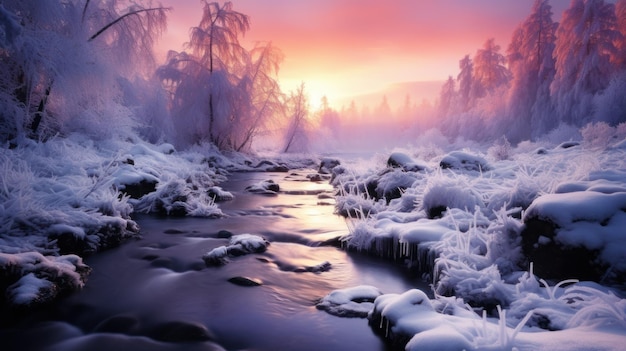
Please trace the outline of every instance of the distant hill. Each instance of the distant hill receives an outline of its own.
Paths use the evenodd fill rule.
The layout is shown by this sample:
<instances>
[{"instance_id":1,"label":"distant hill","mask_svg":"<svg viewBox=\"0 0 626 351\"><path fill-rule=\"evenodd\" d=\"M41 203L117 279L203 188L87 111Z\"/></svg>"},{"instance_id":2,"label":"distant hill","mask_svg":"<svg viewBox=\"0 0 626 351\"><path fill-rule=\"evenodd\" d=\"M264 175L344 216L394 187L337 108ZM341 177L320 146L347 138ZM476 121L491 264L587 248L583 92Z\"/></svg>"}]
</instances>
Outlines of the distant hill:
<instances>
[{"instance_id":1,"label":"distant hill","mask_svg":"<svg viewBox=\"0 0 626 351\"><path fill-rule=\"evenodd\" d=\"M374 108L380 104L384 96L386 96L391 109L395 109L403 105L407 94L410 98L412 104L420 105L423 99L429 100L431 104L434 104L437 98L444 81L411 81L409 82L402 82L391 84L384 88L371 93L356 95L349 97L338 99L334 105L339 109L343 106L349 106L353 100L357 107L367 106L370 108Z\"/></svg>"}]
</instances>

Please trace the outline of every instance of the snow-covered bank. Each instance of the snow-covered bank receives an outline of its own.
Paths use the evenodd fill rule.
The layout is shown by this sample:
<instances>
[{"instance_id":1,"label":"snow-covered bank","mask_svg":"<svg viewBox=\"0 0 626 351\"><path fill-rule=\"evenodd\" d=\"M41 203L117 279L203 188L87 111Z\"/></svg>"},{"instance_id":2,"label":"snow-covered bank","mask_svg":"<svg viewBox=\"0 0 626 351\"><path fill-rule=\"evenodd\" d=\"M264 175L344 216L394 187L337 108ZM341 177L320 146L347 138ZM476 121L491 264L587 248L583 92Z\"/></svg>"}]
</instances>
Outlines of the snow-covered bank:
<instances>
[{"instance_id":1,"label":"snow-covered bank","mask_svg":"<svg viewBox=\"0 0 626 351\"><path fill-rule=\"evenodd\" d=\"M350 218L350 233L341 240L345 247L404 262L432 283L435 298L427 301L428 311L413 311L412 297L381 295L369 317L375 330L380 328L384 335L412 350L437 345L437 349L498 349L515 347L519 349L586 349L591 346L601 349L620 349L626 339L626 302L623 298L626 255L626 236L623 219L626 208L622 198L626 193L626 153L619 145L601 150L588 148L580 143L554 146L526 144L502 154L465 149L444 153L431 148L395 151L389 158L377 156L377 165L349 167L339 165L333 168L333 185L338 189L337 212ZM553 336L562 341L560 346L551 341ZM407 308L387 307L405 304Z\"/></svg>"},{"instance_id":2,"label":"snow-covered bank","mask_svg":"<svg viewBox=\"0 0 626 351\"><path fill-rule=\"evenodd\" d=\"M0 148L0 284L3 298L10 304L27 305L47 302L62 292L82 287L88 274L88 269L80 257L117 245L126 240L139 235L139 228L130 216L133 212L212 217L223 216L215 201L227 200L233 196L216 185L225 180L229 170L248 170L254 162L242 156L231 161L211 146L198 146L188 151L178 153L171 144L152 145L138 140L109 140L93 141L77 133L66 138L59 137L43 142L25 141L22 146ZM269 167L266 163L261 169Z\"/></svg>"},{"instance_id":3,"label":"snow-covered bank","mask_svg":"<svg viewBox=\"0 0 626 351\"><path fill-rule=\"evenodd\" d=\"M81 134L73 134L66 137L56 137L44 142L25 141L20 145L0 148L0 287L3 293L0 302L24 306L50 301L60 293L82 287L89 272L81 257L114 246L139 235L139 228L131 217L132 213L152 213L165 216L220 217L224 215L216 203L233 199L233 195L219 186L230 172L286 172L291 168L311 166L316 163L303 155L256 157L235 153L225 155L209 144L198 145L184 151L178 151L170 144L153 145L137 138L97 140L90 139ZM58 273L50 273L49 266L54 266Z\"/></svg>"}]
</instances>

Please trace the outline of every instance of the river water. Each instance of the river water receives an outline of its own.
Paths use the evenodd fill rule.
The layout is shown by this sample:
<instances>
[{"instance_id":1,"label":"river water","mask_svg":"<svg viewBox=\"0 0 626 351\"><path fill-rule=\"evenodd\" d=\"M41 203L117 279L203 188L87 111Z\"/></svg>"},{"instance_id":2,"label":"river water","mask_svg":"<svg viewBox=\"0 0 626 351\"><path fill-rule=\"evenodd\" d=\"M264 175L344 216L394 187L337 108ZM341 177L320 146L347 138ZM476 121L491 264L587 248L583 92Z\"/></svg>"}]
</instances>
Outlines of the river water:
<instances>
[{"instance_id":1,"label":"river water","mask_svg":"<svg viewBox=\"0 0 626 351\"><path fill-rule=\"evenodd\" d=\"M376 286L385 293L399 293L415 287L429 290L421 280L397 264L356 253L350 253L322 243L347 233L347 226L343 218L333 214L332 188L325 182L311 182L305 177L315 170L301 170L289 173L234 173L222 187L234 194L236 199L219 204L227 217L218 219L184 218L163 218L145 215L135 218L142 229L142 239L124 243L121 247L97 254L85 261L94 269L84 289L67 297L44 310L26 316L2 333L2 350L213 350L222 347L228 350L386 350L384 342L372 332L365 319L335 317L315 308L316 301L336 289L366 284ZM236 257L224 266L207 267L201 258L204 253L229 242L219 231L228 231L235 235L246 233L262 235L271 243L266 252ZM279 184L282 190L275 196L254 194L244 191L246 186L270 179ZM260 286L240 286L227 281L240 275L263 282ZM331 264L330 270L314 273L305 269L326 262Z\"/></svg>"}]
</instances>

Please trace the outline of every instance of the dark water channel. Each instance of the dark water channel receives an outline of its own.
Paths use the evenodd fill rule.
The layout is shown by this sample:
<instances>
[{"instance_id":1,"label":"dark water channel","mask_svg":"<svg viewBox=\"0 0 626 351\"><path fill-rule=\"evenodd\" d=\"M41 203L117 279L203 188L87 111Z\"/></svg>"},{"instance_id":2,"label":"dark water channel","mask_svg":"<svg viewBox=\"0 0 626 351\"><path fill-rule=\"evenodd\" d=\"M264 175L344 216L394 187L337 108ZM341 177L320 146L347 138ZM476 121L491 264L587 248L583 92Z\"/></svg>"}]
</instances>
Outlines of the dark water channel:
<instances>
[{"instance_id":1,"label":"dark water channel","mask_svg":"<svg viewBox=\"0 0 626 351\"><path fill-rule=\"evenodd\" d=\"M234 200L219 205L228 217L218 219L183 218L173 220L142 215L136 219L142 229L143 238L91 257L87 261L93 271L84 289L64 299L45 311L34 313L16 322L14 327L1 332L1 350L212 350L221 347L232 350L385 350L385 344L371 331L366 319L335 317L315 308L316 301L335 289L367 284L376 286L385 293L402 292L413 287L427 288L417 277L396 264L321 244L325 241L347 233L345 220L333 214L332 190L327 183L307 181L306 170L293 173L235 173L222 187L236 196ZM261 235L271 242L266 252L237 257L221 267L207 267L201 258L203 254L229 241L217 234L223 230L236 234L248 233ZM281 193L275 196L252 194L242 190L247 186L270 178L280 185ZM249 287L232 284L227 279L241 275L260 280L262 285ZM327 261L332 265L330 270L318 273L308 272L304 269Z\"/></svg>"}]
</instances>

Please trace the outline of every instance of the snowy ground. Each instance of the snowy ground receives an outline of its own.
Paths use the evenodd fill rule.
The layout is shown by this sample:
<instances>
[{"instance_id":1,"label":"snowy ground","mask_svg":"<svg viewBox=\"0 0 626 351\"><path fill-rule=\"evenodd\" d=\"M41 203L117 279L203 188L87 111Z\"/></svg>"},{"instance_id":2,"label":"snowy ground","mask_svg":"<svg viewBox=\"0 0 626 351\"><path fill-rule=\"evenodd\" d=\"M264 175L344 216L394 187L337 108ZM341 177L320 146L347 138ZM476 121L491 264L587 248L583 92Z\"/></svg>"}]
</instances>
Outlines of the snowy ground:
<instances>
[{"instance_id":1,"label":"snowy ground","mask_svg":"<svg viewBox=\"0 0 626 351\"><path fill-rule=\"evenodd\" d=\"M373 329L405 349L505 349L618 350L626 341L626 308L624 276L626 272L626 143L596 150L574 141L556 145L523 144L514 150L499 144L485 151L479 148L448 150L432 147L399 149L362 161L348 162L325 158L319 168L321 179L329 179L337 190L337 212L349 218L349 234L339 240L346 249L359 250L406 263L432 284L431 298L418 289L399 294L380 294L383 287L361 286L331 292L317 307L339 316L367 316ZM26 307L51 301L59 295L82 287L90 270L82 261L83 256L118 244L139 234L139 229L131 217L132 212L146 212L172 216L223 216L216 202L232 200L232 195L218 186L231 171L264 171L283 172L290 168L315 166L312 160L298 156L252 158L237 154L225 156L206 144L181 153L168 144L152 145L137 140L96 142L75 134L64 138L0 149L0 286L5 304ZM260 183L248 191L272 192L275 184ZM205 257L228 258L228 246Z\"/></svg>"},{"instance_id":2,"label":"snowy ground","mask_svg":"<svg viewBox=\"0 0 626 351\"><path fill-rule=\"evenodd\" d=\"M368 317L373 328L398 346L411 350L498 350L505 349L534 350L619 350L626 342L626 307L624 278L626 270L626 152L623 143L603 149L591 149L575 141L558 145L541 145L525 143L514 149L499 144L481 152L480 148L446 151L431 147L403 150L376 156L374 165L371 160L333 167L332 183L338 190L337 211L350 219L350 234L342 238L343 246L404 262L432 283L434 299L429 299L424 292L416 290L397 295L386 294L376 298ZM330 293L324 300L326 304L336 296L348 307L359 301L370 301L371 294L359 295L365 288ZM332 312L340 316L342 304L337 304Z\"/></svg>"}]
</instances>

